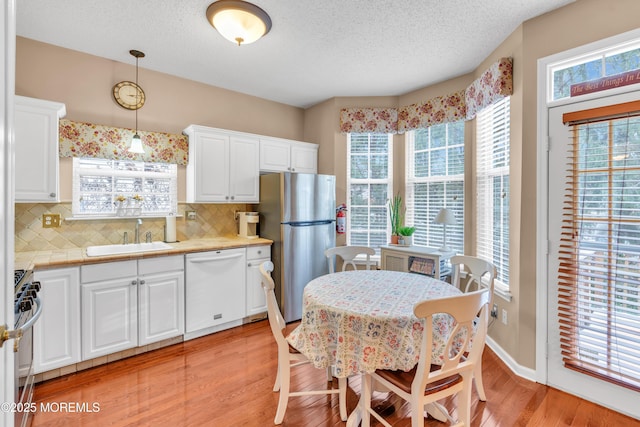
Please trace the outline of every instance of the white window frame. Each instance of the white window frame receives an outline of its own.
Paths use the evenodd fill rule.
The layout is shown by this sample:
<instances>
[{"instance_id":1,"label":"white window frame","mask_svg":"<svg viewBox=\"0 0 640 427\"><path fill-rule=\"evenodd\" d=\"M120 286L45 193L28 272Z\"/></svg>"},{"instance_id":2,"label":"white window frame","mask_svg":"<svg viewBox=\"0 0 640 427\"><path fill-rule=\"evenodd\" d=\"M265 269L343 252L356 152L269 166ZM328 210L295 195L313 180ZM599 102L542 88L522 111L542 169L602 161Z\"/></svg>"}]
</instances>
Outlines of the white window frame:
<instances>
[{"instance_id":1,"label":"white window frame","mask_svg":"<svg viewBox=\"0 0 640 427\"><path fill-rule=\"evenodd\" d=\"M495 287L498 294L509 296L509 259L510 237L509 217L506 218L508 235L501 234L499 241L494 240L494 215L495 211L493 201L497 197L501 200L510 200L510 184L507 192L496 195L492 186L494 179L500 177L510 177L510 98L506 97L485 108L478 113L476 120L476 233L475 253L477 256L495 264L498 271L495 280ZM497 244L501 247L499 260L494 257L494 248ZM496 148L502 148L503 157L496 157ZM493 166L494 161L501 161L502 165L497 167ZM507 202L507 215L509 215L510 207ZM502 223L506 220L503 215Z\"/></svg>"},{"instance_id":2,"label":"white window frame","mask_svg":"<svg viewBox=\"0 0 640 427\"><path fill-rule=\"evenodd\" d=\"M387 178L383 179L373 179L369 178L363 179L359 178L355 179L351 178L351 142L352 134L347 134L347 153L346 196L347 213L346 230L346 245L353 245L351 234L354 231L353 226L353 216L351 194L351 186L357 184L386 184L389 198L393 196L393 134L386 134L388 139L387 162L387 167L388 171ZM386 225L386 237L385 242L390 242L391 229L388 212L388 201L386 201L384 206L385 210ZM371 244L371 233L368 233L368 246L373 247L376 251L375 259L379 259L379 245ZM372 153L370 151L368 155L370 157ZM369 203L368 208L373 207ZM374 134L368 133L369 137ZM358 229L359 233L364 230ZM361 132L359 135L363 135Z\"/></svg>"},{"instance_id":3,"label":"white window frame","mask_svg":"<svg viewBox=\"0 0 640 427\"><path fill-rule=\"evenodd\" d=\"M177 164L162 164L162 171L155 167L158 163L127 160L91 159L84 159L73 157L73 188L72 211L73 219L89 219L139 217L160 217L177 214ZM104 196L102 203L107 203L111 209L82 210L81 203L83 192L81 188L81 179L83 175L111 177L114 181L119 177L125 178L148 179L161 179L170 181L168 188L158 191L145 190L144 186L126 191L118 191L113 186L109 189L101 188L97 184L94 194ZM157 194L169 196L169 210L155 210L144 202L150 200ZM119 162L131 163L130 170L112 167ZM90 167L82 166L83 160L89 161L98 165ZM83 194L92 193L90 189ZM109 202L103 202L107 198ZM125 199L121 203L119 199Z\"/></svg>"},{"instance_id":4,"label":"white window frame","mask_svg":"<svg viewBox=\"0 0 640 427\"><path fill-rule=\"evenodd\" d=\"M583 51L569 57L564 57L559 61L551 63L546 65L547 80L545 85L540 87L546 87L546 101L550 103L566 101L577 97L566 97L554 99L554 74L559 71L572 67L582 65L593 61L600 60L601 64L601 78L607 77L606 70L606 58L612 56L640 48L640 38L625 39L623 36L622 41L608 45L604 44L598 47L594 43L594 48ZM580 100L596 96L593 92L587 94L578 96ZM616 89L608 90L608 93L615 93L611 90L617 90L626 91L623 86Z\"/></svg>"},{"instance_id":5,"label":"white window frame","mask_svg":"<svg viewBox=\"0 0 640 427\"><path fill-rule=\"evenodd\" d=\"M435 126L445 126L445 145L441 147L432 147L430 142L428 148L420 150L415 149L416 131L406 132L406 159L405 178L406 186L405 190L407 207L406 218L407 225L415 226L420 233L423 226L428 246L438 248L442 246L444 238L444 225L432 223L440 208L453 208L458 224L447 226L447 242L449 247L459 253L464 253L464 183L465 179L464 160L464 122L455 122L455 124L463 127L463 134L461 140L457 141L450 140L450 127L452 122ZM440 183L444 184L458 182L462 185L462 193L458 195L444 194L443 199L438 206L433 206L433 210L430 214L425 225L415 221L416 203L415 184L430 184ZM416 177L415 164L415 157L417 153L429 153L437 150L445 150L445 175L431 175L431 168L428 176ZM463 151L462 162L462 169L458 174L449 174L449 148L461 147ZM418 242L414 234L413 245L421 246ZM433 127L422 130L430 133ZM461 242L457 247L453 242ZM460 208L455 208L456 204Z\"/></svg>"}]
</instances>

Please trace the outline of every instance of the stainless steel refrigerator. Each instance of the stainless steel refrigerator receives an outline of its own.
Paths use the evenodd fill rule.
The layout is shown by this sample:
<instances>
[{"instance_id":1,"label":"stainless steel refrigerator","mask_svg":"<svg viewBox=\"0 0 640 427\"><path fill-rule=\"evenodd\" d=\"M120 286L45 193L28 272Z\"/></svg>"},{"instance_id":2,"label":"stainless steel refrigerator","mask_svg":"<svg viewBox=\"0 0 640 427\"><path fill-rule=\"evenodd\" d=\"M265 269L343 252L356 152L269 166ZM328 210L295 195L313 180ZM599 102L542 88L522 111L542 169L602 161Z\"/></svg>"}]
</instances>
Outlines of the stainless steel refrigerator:
<instances>
[{"instance_id":1,"label":"stainless steel refrigerator","mask_svg":"<svg viewBox=\"0 0 640 427\"><path fill-rule=\"evenodd\" d=\"M327 248L335 246L335 177L330 175L291 173L264 174L260 178L260 202L257 209L260 215L259 236L275 241L272 248L272 260L274 264L273 276L275 284L275 289L285 321L290 322L301 319L303 290L307 283L315 278L328 273L328 263L324 254Z\"/></svg>"}]
</instances>

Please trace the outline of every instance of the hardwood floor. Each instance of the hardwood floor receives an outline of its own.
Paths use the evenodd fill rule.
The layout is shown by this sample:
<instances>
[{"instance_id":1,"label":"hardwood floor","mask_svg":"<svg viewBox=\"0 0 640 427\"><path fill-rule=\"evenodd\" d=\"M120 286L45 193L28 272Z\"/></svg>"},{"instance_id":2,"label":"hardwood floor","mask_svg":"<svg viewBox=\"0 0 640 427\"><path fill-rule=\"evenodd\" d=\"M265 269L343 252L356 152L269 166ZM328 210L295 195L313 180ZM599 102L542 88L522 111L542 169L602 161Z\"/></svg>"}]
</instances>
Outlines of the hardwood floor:
<instances>
[{"instance_id":1,"label":"hardwood floor","mask_svg":"<svg viewBox=\"0 0 640 427\"><path fill-rule=\"evenodd\" d=\"M227 427L246 426L264 427L273 425L278 396L272 389L276 372L276 347L267 320L221 332L36 385L35 398L38 409L49 404L50 412L37 411L31 427L70 426L213 426ZM489 348L483 354L484 382L488 400L480 403L474 393L472 411L472 426L640 426L640 421L625 416L551 388L524 380L514 375ZM344 426L339 416L337 396L320 396L291 397L282 427ZM305 367L292 370L292 389L303 387L324 387L326 371ZM389 416L394 426L410 427L409 408L405 404ZM347 402L349 413L356 406L360 388L360 378L349 379ZM389 412L396 398L378 393L375 405L379 410ZM66 402L77 404L75 411L53 411ZM442 426L446 424L427 418L425 426ZM453 407L450 399L444 406Z\"/></svg>"}]
</instances>

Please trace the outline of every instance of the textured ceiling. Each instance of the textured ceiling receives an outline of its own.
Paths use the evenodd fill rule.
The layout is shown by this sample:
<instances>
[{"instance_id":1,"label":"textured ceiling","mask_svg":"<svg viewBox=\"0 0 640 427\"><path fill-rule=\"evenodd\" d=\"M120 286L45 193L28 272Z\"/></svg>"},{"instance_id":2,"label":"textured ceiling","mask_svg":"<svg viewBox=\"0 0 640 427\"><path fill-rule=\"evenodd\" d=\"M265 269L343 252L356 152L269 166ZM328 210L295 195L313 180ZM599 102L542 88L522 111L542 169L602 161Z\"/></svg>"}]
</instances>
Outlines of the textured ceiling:
<instances>
[{"instance_id":1,"label":"textured ceiling","mask_svg":"<svg viewBox=\"0 0 640 427\"><path fill-rule=\"evenodd\" d=\"M146 57L140 60L141 67L299 107L307 107L335 96L378 96L399 95L472 71L511 33L524 21L569 3L574 0L259 0L252 2L267 11L273 22L272 30L262 39L252 44L238 47L220 36L206 20L205 11L212 0L19 0L17 4L17 35L130 64L136 63L128 53L131 48L146 52Z\"/></svg>"}]
</instances>

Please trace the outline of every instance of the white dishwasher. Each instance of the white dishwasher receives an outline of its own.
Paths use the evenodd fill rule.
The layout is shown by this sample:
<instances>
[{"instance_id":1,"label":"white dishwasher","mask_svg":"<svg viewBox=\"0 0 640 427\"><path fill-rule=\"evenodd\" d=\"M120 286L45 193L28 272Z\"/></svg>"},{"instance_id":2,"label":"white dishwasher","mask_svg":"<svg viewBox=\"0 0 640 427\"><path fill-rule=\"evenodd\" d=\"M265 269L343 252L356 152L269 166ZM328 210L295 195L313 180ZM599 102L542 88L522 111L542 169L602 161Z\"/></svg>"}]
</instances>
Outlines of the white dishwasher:
<instances>
[{"instance_id":1,"label":"white dishwasher","mask_svg":"<svg viewBox=\"0 0 640 427\"><path fill-rule=\"evenodd\" d=\"M246 276L246 248L238 248L189 254L185 255L186 295L186 327L185 340L240 325L245 314Z\"/></svg>"}]
</instances>

